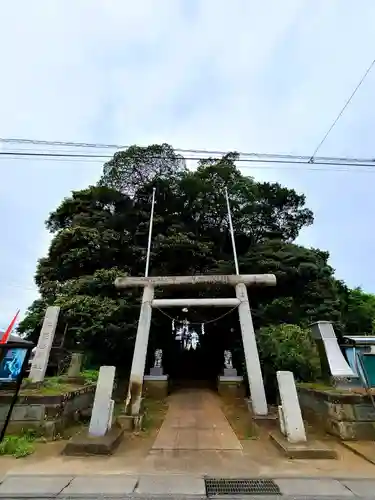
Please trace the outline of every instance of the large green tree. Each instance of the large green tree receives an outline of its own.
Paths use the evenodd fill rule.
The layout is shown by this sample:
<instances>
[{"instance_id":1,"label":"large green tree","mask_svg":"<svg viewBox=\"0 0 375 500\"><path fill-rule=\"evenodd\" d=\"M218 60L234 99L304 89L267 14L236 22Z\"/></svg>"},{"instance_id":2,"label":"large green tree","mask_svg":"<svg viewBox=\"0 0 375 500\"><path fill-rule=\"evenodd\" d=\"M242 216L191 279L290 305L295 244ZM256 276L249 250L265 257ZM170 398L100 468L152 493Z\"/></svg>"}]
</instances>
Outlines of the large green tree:
<instances>
[{"instance_id":1,"label":"large green tree","mask_svg":"<svg viewBox=\"0 0 375 500\"><path fill-rule=\"evenodd\" d=\"M242 174L235 166L237 156L234 152L220 158L201 161L195 171L187 170L184 159L168 145L164 144L143 148L134 146L116 154L104 167L103 174L97 186L74 192L64 200L49 217L46 224L53 236L48 254L39 260L35 278L41 296L31 307L18 329L36 340L46 305L60 305L64 322L68 324L67 342L71 346L79 346L89 353L95 363L113 363L125 371L129 368L139 311L140 290L117 291L113 279L124 274L139 276L144 275L152 192L156 189L156 197L150 267L152 275L176 275L233 272L233 258L225 196L225 186L229 193L241 273L275 273L278 281L276 288L249 290L256 327L282 323L306 327L310 322L321 319L330 319L342 325L355 319L355 298L342 305L349 292L334 279L333 270L328 264L328 253L314 249L306 249L293 243L301 228L312 223L313 215L305 206L304 196L277 183L261 183ZM210 323L223 347L234 347L239 338L238 322L233 315L227 315L219 322ZM156 346L165 343L170 320L156 311L154 315L151 344ZM228 296L228 291L219 287L168 290L175 296ZM226 311L192 310L190 318L197 322L213 318ZM344 313L351 310L353 319L344 318Z\"/></svg>"},{"instance_id":2,"label":"large green tree","mask_svg":"<svg viewBox=\"0 0 375 500\"><path fill-rule=\"evenodd\" d=\"M355 335L364 335L375 334L375 295L373 294L366 293L360 288L349 289L344 283L338 281L338 285L341 308L342 329L343 333Z\"/></svg>"}]
</instances>

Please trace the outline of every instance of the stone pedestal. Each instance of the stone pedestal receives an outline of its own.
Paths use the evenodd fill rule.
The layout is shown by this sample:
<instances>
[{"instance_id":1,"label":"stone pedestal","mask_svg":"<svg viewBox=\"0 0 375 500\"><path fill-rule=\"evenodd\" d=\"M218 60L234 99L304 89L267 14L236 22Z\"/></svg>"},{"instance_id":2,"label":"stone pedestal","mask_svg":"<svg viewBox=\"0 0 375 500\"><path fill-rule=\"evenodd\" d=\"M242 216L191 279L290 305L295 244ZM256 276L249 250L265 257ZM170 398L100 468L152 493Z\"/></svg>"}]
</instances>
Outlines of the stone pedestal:
<instances>
[{"instance_id":1,"label":"stone pedestal","mask_svg":"<svg viewBox=\"0 0 375 500\"><path fill-rule=\"evenodd\" d=\"M237 370L234 368L224 368L224 377L237 377Z\"/></svg>"},{"instance_id":2,"label":"stone pedestal","mask_svg":"<svg viewBox=\"0 0 375 500\"><path fill-rule=\"evenodd\" d=\"M168 395L168 375L149 375L144 377L144 382L143 386L145 395L150 398L155 399L165 399Z\"/></svg>"},{"instance_id":3,"label":"stone pedestal","mask_svg":"<svg viewBox=\"0 0 375 500\"><path fill-rule=\"evenodd\" d=\"M101 455L111 455L117 448L123 438L124 430L118 423L115 423L107 433L103 436L94 437L88 434L87 430L77 434L69 440L62 452L63 455L72 456Z\"/></svg>"},{"instance_id":4,"label":"stone pedestal","mask_svg":"<svg viewBox=\"0 0 375 500\"><path fill-rule=\"evenodd\" d=\"M286 437L281 434L282 433L274 429L269 435L272 442L286 458L293 459L337 459L338 455L337 451L329 446L329 445L326 441L312 440L304 442L294 443L289 442Z\"/></svg>"},{"instance_id":5,"label":"stone pedestal","mask_svg":"<svg viewBox=\"0 0 375 500\"><path fill-rule=\"evenodd\" d=\"M218 392L220 396L228 398L245 398L245 389L243 381L243 377L239 376L220 376L218 380Z\"/></svg>"},{"instance_id":6,"label":"stone pedestal","mask_svg":"<svg viewBox=\"0 0 375 500\"><path fill-rule=\"evenodd\" d=\"M154 376L159 377L164 375L163 372L163 368L161 367L151 367L150 372L150 376Z\"/></svg>"}]
</instances>

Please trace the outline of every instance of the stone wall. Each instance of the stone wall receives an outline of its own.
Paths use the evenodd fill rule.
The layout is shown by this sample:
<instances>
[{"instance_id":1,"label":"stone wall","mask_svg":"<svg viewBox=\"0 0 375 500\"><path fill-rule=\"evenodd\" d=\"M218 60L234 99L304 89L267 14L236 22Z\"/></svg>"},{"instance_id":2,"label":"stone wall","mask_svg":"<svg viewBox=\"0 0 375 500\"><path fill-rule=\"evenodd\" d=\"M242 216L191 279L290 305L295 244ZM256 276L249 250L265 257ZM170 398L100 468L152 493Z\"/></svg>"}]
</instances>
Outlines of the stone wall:
<instances>
[{"instance_id":1,"label":"stone wall","mask_svg":"<svg viewBox=\"0 0 375 500\"><path fill-rule=\"evenodd\" d=\"M298 386L298 394L300 403L304 418L312 423L322 426L327 432L336 436L344 440L375 440L375 410L368 395L346 391L340 391L333 389L320 389Z\"/></svg>"},{"instance_id":2,"label":"stone wall","mask_svg":"<svg viewBox=\"0 0 375 500\"><path fill-rule=\"evenodd\" d=\"M164 380L159 380L156 376L153 380L151 376L147 380L145 376L143 387L143 392L145 396L152 399L156 399L160 400L165 399L168 395L169 388L168 379Z\"/></svg>"},{"instance_id":3,"label":"stone wall","mask_svg":"<svg viewBox=\"0 0 375 500\"><path fill-rule=\"evenodd\" d=\"M36 393L31 395L20 395L13 409L7 432L16 432L21 430L34 429L40 430L42 434L49 438L53 438L67 427L90 413L94 399L96 386L92 384L57 395L45 395ZM2 425L6 417L12 398L11 393L0 392L0 425Z\"/></svg>"},{"instance_id":4,"label":"stone wall","mask_svg":"<svg viewBox=\"0 0 375 500\"><path fill-rule=\"evenodd\" d=\"M234 380L230 380L226 380L226 377L219 377L218 384L218 392L220 396L226 398L235 399L239 398L244 399L245 397L245 387L243 382L242 377L233 377ZM232 377L227 377L229 379Z\"/></svg>"}]
</instances>

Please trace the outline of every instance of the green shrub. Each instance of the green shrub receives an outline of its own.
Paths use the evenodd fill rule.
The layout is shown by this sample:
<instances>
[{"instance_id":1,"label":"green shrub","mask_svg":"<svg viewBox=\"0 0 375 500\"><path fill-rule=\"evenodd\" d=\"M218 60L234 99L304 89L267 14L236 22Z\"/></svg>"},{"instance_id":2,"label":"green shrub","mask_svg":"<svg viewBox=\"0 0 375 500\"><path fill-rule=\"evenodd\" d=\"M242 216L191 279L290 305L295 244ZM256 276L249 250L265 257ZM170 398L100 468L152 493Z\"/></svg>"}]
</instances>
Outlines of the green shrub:
<instances>
[{"instance_id":1,"label":"green shrub","mask_svg":"<svg viewBox=\"0 0 375 500\"><path fill-rule=\"evenodd\" d=\"M272 325L261 328L257 333L257 342L265 385L271 399L276 399L277 393L277 388L276 371L283 370L293 372L296 381L305 382L316 381L320 375L320 362L317 350L315 345L311 339L311 335L309 330L293 324L283 324L279 325Z\"/></svg>"},{"instance_id":2,"label":"green shrub","mask_svg":"<svg viewBox=\"0 0 375 500\"><path fill-rule=\"evenodd\" d=\"M10 455L19 458L32 454L35 450L33 442L37 439L37 432L28 431L18 435L9 435L5 436L3 440L0 444L0 455Z\"/></svg>"},{"instance_id":3,"label":"green shrub","mask_svg":"<svg viewBox=\"0 0 375 500\"><path fill-rule=\"evenodd\" d=\"M99 372L100 371L92 369L90 370L84 370L81 374L84 378L85 380L85 384L97 383Z\"/></svg>"}]
</instances>

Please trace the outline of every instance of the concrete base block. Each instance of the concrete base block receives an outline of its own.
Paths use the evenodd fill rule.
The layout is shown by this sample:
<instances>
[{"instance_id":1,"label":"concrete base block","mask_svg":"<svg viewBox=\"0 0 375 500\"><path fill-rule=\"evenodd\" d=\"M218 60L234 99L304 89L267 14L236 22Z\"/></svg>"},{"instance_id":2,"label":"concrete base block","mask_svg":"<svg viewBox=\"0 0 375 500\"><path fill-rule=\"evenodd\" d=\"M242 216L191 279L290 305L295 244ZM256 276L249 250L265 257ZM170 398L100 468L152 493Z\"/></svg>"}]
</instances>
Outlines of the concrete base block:
<instances>
[{"instance_id":1,"label":"concrete base block","mask_svg":"<svg viewBox=\"0 0 375 500\"><path fill-rule=\"evenodd\" d=\"M330 448L324 443L320 441L310 441L299 443L291 443L278 431L272 431L269 435L272 441L285 457L292 459L337 459L337 452L331 448Z\"/></svg>"},{"instance_id":2,"label":"concrete base block","mask_svg":"<svg viewBox=\"0 0 375 500\"><path fill-rule=\"evenodd\" d=\"M137 431L141 429L142 427L143 418L143 414L137 415L133 415L135 416L122 414L116 418L117 423L121 426L124 431Z\"/></svg>"},{"instance_id":3,"label":"concrete base block","mask_svg":"<svg viewBox=\"0 0 375 500\"><path fill-rule=\"evenodd\" d=\"M220 376L218 382L218 392L220 396L228 398L245 398L245 389L243 381L243 377L235 376L237 377L230 377Z\"/></svg>"},{"instance_id":4,"label":"concrete base block","mask_svg":"<svg viewBox=\"0 0 375 500\"><path fill-rule=\"evenodd\" d=\"M93 437L88 435L88 431L86 430L82 433L76 435L71 438L65 447L62 452L63 455L72 456L99 455L111 455L115 450L117 448L123 437L124 429L119 424L115 423L105 436L99 437Z\"/></svg>"},{"instance_id":5,"label":"concrete base block","mask_svg":"<svg viewBox=\"0 0 375 500\"><path fill-rule=\"evenodd\" d=\"M143 389L146 396L152 399L164 399L168 396L169 386L168 375L153 376L145 376L144 379Z\"/></svg>"},{"instance_id":6,"label":"concrete base block","mask_svg":"<svg viewBox=\"0 0 375 500\"><path fill-rule=\"evenodd\" d=\"M117 417L117 421L124 431L133 431L134 429L134 416L128 415L120 415Z\"/></svg>"},{"instance_id":7,"label":"concrete base block","mask_svg":"<svg viewBox=\"0 0 375 500\"><path fill-rule=\"evenodd\" d=\"M247 407L250 413L253 420L262 421L277 420L278 418L278 413L276 412L274 407L270 407L269 406L267 415L255 415L253 412L252 404L251 399L246 399Z\"/></svg>"}]
</instances>

